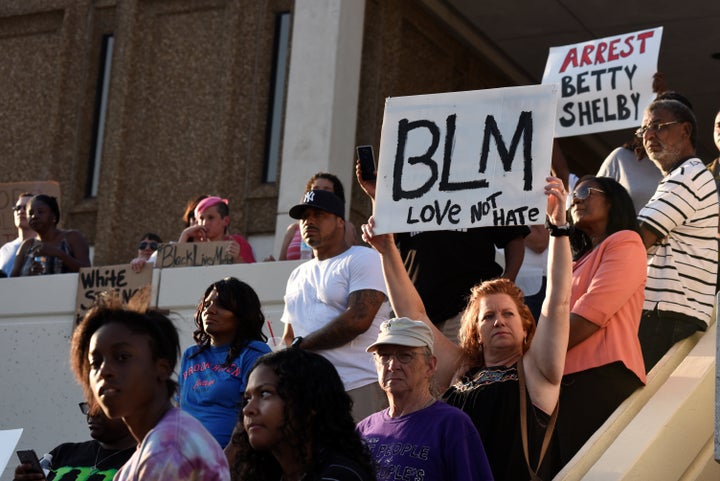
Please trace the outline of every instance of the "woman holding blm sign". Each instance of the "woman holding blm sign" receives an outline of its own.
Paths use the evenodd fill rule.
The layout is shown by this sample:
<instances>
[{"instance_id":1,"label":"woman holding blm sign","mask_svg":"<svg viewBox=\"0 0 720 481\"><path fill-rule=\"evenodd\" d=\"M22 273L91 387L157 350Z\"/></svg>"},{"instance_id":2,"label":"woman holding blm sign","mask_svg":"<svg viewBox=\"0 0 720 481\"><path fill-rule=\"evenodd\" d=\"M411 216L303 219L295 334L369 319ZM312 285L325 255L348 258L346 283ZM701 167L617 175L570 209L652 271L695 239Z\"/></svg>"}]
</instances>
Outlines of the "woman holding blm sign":
<instances>
[{"instance_id":1,"label":"woman holding blm sign","mask_svg":"<svg viewBox=\"0 0 720 481\"><path fill-rule=\"evenodd\" d=\"M78 272L80 268L90 266L88 243L81 233L75 230L64 230L57 227L60 217L60 209L56 198L43 194L33 196L28 205L27 214L29 225L37 234L36 239L28 239L22 243L18 251L11 277L53 274L71 272Z\"/></svg>"},{"instance_id":2,"label":"woman holding blm sign","mask_svg":"<svg viewBox=\"0 0 720 481\"><path fill-rule=\"evenodd\" d=\"M374 219L362 227L364 239L380 252L390 300L396 314L425 322L433 331L438 361L434 388L441 392L454 382L443 396L446 402L463 410L471 417L483 440L494 478L499 480L551 479L559 470L557 441L553 425L556 416L569 330L569 300L571 288L571 258L565 207L567 194L559 178L549 177L545 190L551 239L548 260L548 289L537 326L519 288L510 281L502 278L486 281L473 287L461 321L460 346L455 345L434 326L427 315L424 304L408 275L391 235L374 235L372 228Z\"/></svg>"}]
</instances>

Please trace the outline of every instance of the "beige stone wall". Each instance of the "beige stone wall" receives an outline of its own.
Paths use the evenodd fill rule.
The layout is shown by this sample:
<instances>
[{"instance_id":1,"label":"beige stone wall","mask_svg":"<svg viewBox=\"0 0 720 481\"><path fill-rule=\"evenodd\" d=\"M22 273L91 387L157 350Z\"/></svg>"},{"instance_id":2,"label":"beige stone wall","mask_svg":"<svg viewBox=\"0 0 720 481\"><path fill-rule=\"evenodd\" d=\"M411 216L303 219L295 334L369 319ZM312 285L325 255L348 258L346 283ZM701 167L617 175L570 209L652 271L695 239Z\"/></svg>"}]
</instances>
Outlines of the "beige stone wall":
<instances>
[{"instance_id":1,"label":"beige stone wall","mask_svg":"<svg viewBox=\"0 0 720 481\"><path fill-rule=\"evenodd\" d=\"M199 193L219 194L231 200L232 231L248 236L273 234L278 201L278 185L262 183L276 13L293 9L294 0L3 0L0 4L0 157L1 181L59 180L62 191L62 226L81 230L95 248L95 265L128 262L135 254L135 243L144 232L153 231L166 240L176 239L183 226L180 219L187 199ZM385 97L507 86L517 84L418 0L366 0L356 143L378 145ZM102 40L109 33L115 41L98 198L85 198ZM371 211L369 203L358 189L352 189L351 220L359 226ZM348 152L347 169L352 170L352 152Z\"/></svg>"},{"instance_id":2,"label":"beige stone wall","mask_svg":"<svg viewBox=\"0 0 720 481\"><path fill-rule=\"evenodd\" d=\"M512 59L505 59L503 66L494 65L482 52L490 50L496 56L504 57L485 38L481 32L476 31L462 18L447 10L442 1L424 0L366 0L365 26L357 133L357 144L373 144L377 150L379 142L386 97L505 87L531 83L530 78ZM589 159L597 159L600 154L587 145L584 138L575 137L559 140L571 171L581 173L596 169L595 165L588 167ZM361 224L371 211L370 202L359 189L353 189L351 220L357 225ZM461 37L461 32L471 32L470 36Z\"/></svg>"},{"instance_id":3,"label":"beige stone wall","mask_svg":"<svg viewBox=\"0 0 720 481\"><path fill-rule=\"evenodd\" d=\"M80 229L95 247L95 264L124 262L134 257L136 240L146 231L155 231L165 239L176 239L182 227L180 218L187 199L198 193L218 194L231 199L232 230L247 235L273 232L277 186L262 183L267 115L276 13L292 8L292 0L193 0L7 1L0 3L0 137L3 182L37 179L60 181L62 192L62 222L65 227ZM115 41L98 198L85 197L102 37L112 32Z\"/></svg>"},{"instance_id":4,"label":"beige stone wall","mask_svg":"<svg viewBox=\"0 0 720 481\"><path fill-rule=\"evenodd\" d=\"M501 87L515 84L443 24L416 0L367 0L357 135L358 144L372 144L378 148L386 97L413 95ZM354 189L351 219L356 224L362 223L371 210L369 202L359 189Z\"/></svg>"}]
</instances>

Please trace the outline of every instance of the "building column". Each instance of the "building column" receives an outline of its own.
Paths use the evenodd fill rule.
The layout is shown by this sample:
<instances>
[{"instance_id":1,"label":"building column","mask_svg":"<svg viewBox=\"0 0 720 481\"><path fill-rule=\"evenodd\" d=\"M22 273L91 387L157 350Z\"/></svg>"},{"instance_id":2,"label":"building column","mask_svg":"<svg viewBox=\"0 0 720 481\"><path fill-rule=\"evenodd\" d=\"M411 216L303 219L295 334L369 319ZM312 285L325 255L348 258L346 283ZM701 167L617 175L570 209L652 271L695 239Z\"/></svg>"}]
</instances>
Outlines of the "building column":
<instances>
[{"instance_id":1,"label":"building column","mask_svg":"<svg viewBox=\"0 0 720 481\"><path fill-rule=\"evenodd\" d=\"M348 203L354 182L354 155L362 46L365 0L301 0L294 3L291 48L281 163L281 170L274 247L273 252L277 255L287 227L292 221L288 215L289 209L301 200L307 180L316 172L325 171L337 175L343 183Z\"/></svg>"}]
</instances>

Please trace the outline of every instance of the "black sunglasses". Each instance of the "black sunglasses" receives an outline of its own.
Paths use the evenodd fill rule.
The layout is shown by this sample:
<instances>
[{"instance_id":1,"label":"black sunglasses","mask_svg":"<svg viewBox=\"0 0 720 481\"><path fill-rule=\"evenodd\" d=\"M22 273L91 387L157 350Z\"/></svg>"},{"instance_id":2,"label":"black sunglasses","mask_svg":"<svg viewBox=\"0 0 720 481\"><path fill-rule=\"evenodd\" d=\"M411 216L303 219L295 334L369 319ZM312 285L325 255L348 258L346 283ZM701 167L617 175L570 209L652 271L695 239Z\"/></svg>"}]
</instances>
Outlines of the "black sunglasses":
<instances>
[{"instance_id":1,"label":"black sunglasses","mask_svg":"<svg viewBox=\"0 0 720 481\"><path fill-rule=\"evenodd\" d=\"M87 416L90 412L89 404L86 402L82 402L78 403L80 409L83 414Z\"/></svg>"},{"instance_id":2,"label":"black sunglasses","mask_svg":"<svg viewBox=\"0 0 720 481\"><path fill-rule=\"evenodd\" d=\"M138 248L139 250L143 250L149 247L153 251L158 249L158 243L154 241L149 242L145 241L143 241L138 244Z\"/></svg>"},{"instance_id":3,"label":"black sunglasses","mask_svg":"<svg viewBox=\"0 0 720 481\"><path fill-rule=\"evenodd\" d=\"M12 209L13 211L18 212L22 211L26 209L26 205L16 205L12 207Z\"/></svg>"}]
</instances>

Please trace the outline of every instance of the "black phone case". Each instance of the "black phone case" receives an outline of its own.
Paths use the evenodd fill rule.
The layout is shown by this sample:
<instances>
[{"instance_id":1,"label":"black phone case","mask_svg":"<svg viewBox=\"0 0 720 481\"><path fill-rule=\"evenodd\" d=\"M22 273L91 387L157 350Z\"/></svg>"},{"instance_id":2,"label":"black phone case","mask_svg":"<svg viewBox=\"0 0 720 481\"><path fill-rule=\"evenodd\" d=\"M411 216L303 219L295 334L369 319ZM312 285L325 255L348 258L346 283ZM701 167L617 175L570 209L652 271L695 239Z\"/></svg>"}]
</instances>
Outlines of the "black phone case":
<instances>
[{"instance_id":1,"label":"black phone case","mask_svg":"<svg viewBox=\"0 0 720 481\"><path fill-rule=\"evenodd\" d=\"M39 461L38 457L34 450L18 450L17 455L22 465L23 464L31 464L34 472L44 473Z\"/></svg>"},{"instance_id":2,"label":"black phone case","mask_svg":"<svg viewBox=\"0 0 720 481\"><path fill-rule=\"evenodd\" d=\"M375 180L376 178L375 172L376 168L374 158L372 146L367 145L357 147L357 153L360 164L361 172L361 178L364 180Z\"/></svg>"}]
</instances>

